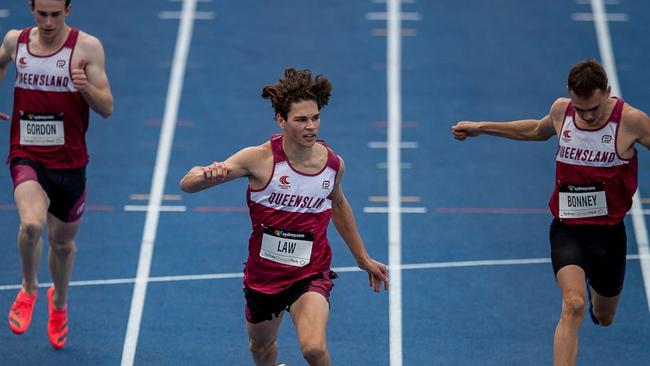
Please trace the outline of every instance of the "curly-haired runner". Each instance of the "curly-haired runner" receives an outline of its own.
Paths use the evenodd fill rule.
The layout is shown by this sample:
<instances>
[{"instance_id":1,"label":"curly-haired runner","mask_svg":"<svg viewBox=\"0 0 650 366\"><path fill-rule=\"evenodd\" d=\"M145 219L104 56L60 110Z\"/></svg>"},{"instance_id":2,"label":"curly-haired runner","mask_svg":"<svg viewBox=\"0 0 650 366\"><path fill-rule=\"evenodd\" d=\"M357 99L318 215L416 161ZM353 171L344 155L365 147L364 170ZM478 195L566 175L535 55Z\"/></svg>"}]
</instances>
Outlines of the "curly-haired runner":
<instances>
[{"instance_id":1,"label":"curly-haired runner","mask_svg":"<svg viewBox=\"0 0 650 366\"><path fill-rule=\"evenodd\" d=\"M252 224L252 233L249 240L249 254L244 273L245 314L248 323L249 347L256 365L275 365L277 356L277 336L284 310L289 311L296 328L302 354L310 365L331 365L326 342L326 328L329 312L329 296L336 274L330 270L331 250L326 234L330 217L355 258L359 267L368 273L369 285L378 293L382 284L388 289L387 266L370 258L357 229L351 208L343 193L340 183L344 172L344 162L322 141L316 139L320 125L320 109L328 103L332 85L322 74L312 78L311 71L288 68L278 83L263 88L262 97L271 100L275 113L275 120L283 132L262 145L244 148L222 162L193 167L181 180L181 187L184 191L194 193L244 176L249 180L247 198Z\"/></svg>"}]
</instances>

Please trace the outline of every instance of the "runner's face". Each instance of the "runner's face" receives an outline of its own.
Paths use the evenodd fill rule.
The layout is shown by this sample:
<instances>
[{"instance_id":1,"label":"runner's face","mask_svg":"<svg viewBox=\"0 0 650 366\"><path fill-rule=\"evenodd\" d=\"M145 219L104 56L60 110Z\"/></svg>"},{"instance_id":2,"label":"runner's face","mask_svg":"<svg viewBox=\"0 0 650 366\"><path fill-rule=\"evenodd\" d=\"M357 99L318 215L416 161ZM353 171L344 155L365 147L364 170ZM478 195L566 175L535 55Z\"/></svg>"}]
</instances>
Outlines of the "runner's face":
<instances>
[{"instance_id":1,"label":"runner's face","mask_svg":"<svg viewBox=\"0 0 650 366\"><path fill-rule=\"evenodd\" d=\"M284 134L293 142L305 147L312 147L316 141L320 123L320 114L316 102L309 100L292 103L286 122L282 117L279 117L280 126L284 129Z\"/></svg>"},{"instance_id":2,"label":"runner's face","mask_svg":"<svg viewBox=\"0 0 650 366\"><path fill-rule=\"evenodd\" d=\"M570 91L571 101L576 112L581 119L588 124L595 124L601 121L606 108L610 93L609 88L606 92L599 89L596 90L591 97L586 98L578 96L572 91Z\"/></svg>"},{"instance_id":3,"label":"runner's face","mask_svg":"<svg viewBox=\"0 0 650 366\"><path fill-rule=\"evenodd\" d=\"M35 0L31 10L38 28L40 37L47 42L55 40L58 35L65 30L65 18L70 14L70 6L66 7L64 0Z\"/></svg>"}]
</instances>

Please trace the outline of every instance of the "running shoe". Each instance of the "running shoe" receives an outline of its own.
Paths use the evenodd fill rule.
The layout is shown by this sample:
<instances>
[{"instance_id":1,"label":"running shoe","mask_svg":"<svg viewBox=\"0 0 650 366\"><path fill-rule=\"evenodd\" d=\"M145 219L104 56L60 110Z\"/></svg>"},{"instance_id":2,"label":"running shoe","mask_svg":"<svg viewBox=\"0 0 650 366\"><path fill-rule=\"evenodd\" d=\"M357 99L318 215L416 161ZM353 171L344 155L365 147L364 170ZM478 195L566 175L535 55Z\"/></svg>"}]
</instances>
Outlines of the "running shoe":
<instances>
[{"instance_id":1,"label":"running shoe","mask_svg":"<svg viewBox=\"0 0 650 366\"><path fill-rule=\"evenodd\" d=\"M16 334L21 334L25 332L31 323L33 311L36 302L37 294L31 295L27 294L22 288L18 293L11 307L8 317L9 324L12 331Z\"/></svg>"},{"instance_id":2,"label":"running shoe","mask_svg":"<svg viewBox=\"0 0 650 366\"><path fill-rule=\"evenodd\" d=\"M49 315L47 325L47 332L50 342L55 349L60 349L65 345L67 340L68 328L67 305L61 310L56 309L53 302L54 287L50 287L47 292L48 298L48 311Z\"/></svg>"}]
</instances>

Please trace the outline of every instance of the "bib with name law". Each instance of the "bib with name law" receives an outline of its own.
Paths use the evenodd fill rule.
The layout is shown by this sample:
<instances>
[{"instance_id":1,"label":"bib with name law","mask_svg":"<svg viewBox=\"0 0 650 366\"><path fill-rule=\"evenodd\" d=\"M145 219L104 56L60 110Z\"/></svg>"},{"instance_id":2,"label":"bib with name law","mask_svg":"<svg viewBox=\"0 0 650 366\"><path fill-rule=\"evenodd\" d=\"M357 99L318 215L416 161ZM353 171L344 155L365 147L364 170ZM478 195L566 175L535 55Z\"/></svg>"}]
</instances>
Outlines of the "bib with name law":
<instances>
[{"instance_id":1,"label":"bib with name law","mask_svg":"<svg viewBox=\"0 0 650 366\"><path fill-rule=\"evenodd\" d=\"M310 261L313 243L313 236L311 233L291 231L267 227L264 231L262 239L262 244L260 252L260 257L279 263L299 267L305 267Z\"/></svg>"}]
</instances>

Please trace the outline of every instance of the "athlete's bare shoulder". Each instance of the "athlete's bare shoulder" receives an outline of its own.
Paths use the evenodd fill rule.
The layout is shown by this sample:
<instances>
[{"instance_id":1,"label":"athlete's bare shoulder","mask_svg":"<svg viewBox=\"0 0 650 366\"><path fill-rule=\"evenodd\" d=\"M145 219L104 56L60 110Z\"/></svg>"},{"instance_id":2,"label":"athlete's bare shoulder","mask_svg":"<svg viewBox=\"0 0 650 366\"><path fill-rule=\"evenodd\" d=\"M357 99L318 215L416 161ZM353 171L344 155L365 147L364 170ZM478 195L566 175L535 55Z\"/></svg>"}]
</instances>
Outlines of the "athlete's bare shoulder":
<instances>
[{"instance_id":1,"label":"athlete's bare shoulder","mask_svg":"<svg viewBox=\"0 0 650 366\"><path fill-rule=\"evenodd\" d=\"M542 122L548 124L552 123L556 134L559 134L563 124L564 120L564 116L566 109L570 102L570 99L565 97L558 97L553 103L550 108L548 116L541 121L546 121L551 120L548 122Z\"/></svg>"},{"instance_id":2,"label":"athlete's bare shoulder","mask_svg":"<svg viewBox=\"0 0 650 366\"><path fill-rule=\"evenodd\" d=\"M564 115L565 112L567 107L571 101L570 98L562 97L558 97L554 102L551 107L551 113L554 114L559 114Z\"/></svg>"},{"instance_id":3,"label":"athlete's bare shoulder","mask_svg":"<svg viewBox=\"0 0 650 366\"><path fill-rule=\"evenodd\" d=\"M79 35L77 41L78 44L85 47L101 47L101 41L96 37L90 34L83 31L79 30Z\"/></svg>"},{"instance_id":4,"label":"athlete's bare shoulder","mask_svg":"<svg viewBox=\"0 0 650 366\"><path fill-rule=\"evenodd\" d=\"M625 129L634 133L637 138L636 134L642 135L646 134L650 129L650 117L644 112L634 107L627 103L625 103L623 107L621 118L622 126L625 126Z\"/></svg>"},{"instance_id":5,"label":"athlete's bare shoulder","mask_svg":"<svg viewBox=\"0 0 650 366\"><path fill-rule=\"evenodd\" d=\"M96 63L103 66L105 56L103 47L101 41L96 37L80 30L76 45L76 50L73 56L73 64L78 60L84 60L91 63Z\"/></svg>"},{"instance_id":6,"label":"athlete's bare shoulder","mask_svg":"<svg viewBox=\"0 0 650 366\"><path fill-rule=\"evenodd\" d=\"M243 168L253 173L261 168L266 167L272 159L272 151L270 142L267 142L261 145L245 147L235 154L229 159L235 162Z\"/></svg>"},{"instance_id":7,"label":"athlete's bare shoulder","mask_svg":"<svg viewBox=\"0 0 650 366\"><path fill-rule=\"evenodd\" d=\"M248 147L252 154L257 155L255 156L261 158L265 157L272 156L272 150L271 143L270 141L266 141L266 142L260 145Z\"/></svg>"},{"instance_id":8,"label":"athlete's bare shoulder","mask_svg":"<svg viewBox=\"0 0 650 366\"><path fill-rule=\"evenodd\" d=\"M636 108L629 104L630 103L625 102L623 107L622 114L622 118L625 120L630 119L637 120L645 118L647 118L647 114L644 112Z\"/></svg>"},{"instance_id":9,"label":"athlete's bare shoulder","mask_svg":"<svg viewBox=\"0 0 650 366\"><path fill-rule=\"evenodd\" d=\"M1 56L5 57L9 56L13 59L17 45L17 43L21 30L11 29L5 35L2 42L2 52L7 54Z\"/></svg>"}]
</instances>

